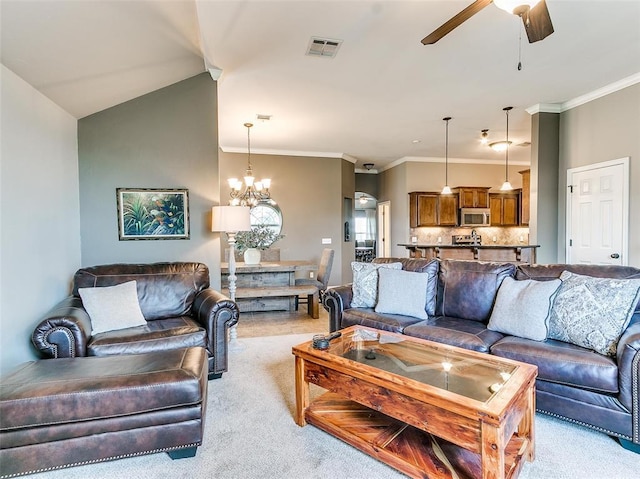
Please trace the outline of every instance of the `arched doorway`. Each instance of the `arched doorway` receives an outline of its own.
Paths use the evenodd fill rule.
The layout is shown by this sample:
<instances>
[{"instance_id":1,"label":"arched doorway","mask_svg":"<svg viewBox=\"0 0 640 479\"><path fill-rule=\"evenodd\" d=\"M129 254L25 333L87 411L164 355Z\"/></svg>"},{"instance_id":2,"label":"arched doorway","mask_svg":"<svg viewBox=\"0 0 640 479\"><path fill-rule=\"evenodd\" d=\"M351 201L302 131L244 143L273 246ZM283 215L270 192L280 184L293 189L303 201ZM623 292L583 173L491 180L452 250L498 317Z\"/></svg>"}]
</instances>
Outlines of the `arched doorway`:
<instances>
[{"instance_id":1,"label":"arched doorway","mask_svg":"<svg viewBox=\"0 0 640 479\"><path fill-rule=\"evenodd\" d=\"M377 224L376 210L377 206L377 200L372 196L363 192L355 192L355 223L354 227L355 241L355 255L356 261L371 262L376 256Z\"/></svg>"}]
</instances>

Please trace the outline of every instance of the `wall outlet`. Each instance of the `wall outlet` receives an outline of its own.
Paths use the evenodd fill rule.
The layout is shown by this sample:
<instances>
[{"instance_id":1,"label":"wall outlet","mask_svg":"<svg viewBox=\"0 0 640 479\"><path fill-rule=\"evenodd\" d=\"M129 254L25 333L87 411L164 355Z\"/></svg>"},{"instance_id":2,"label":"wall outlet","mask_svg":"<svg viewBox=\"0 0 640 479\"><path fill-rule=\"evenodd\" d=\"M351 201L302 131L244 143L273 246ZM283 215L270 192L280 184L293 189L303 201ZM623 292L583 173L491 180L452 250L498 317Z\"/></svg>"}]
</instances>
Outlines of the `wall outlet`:
<instances>
[{"instance_id":1,"label":"wall outlet","mask_svg":"<svg viewBox=\"0 0 640 479\"><path fill-rule=\"evenodd\" d=\"M492 239L493 243L496 243L497 241L497 237L495 236L494 235Z\"/></svg>"},{"instance_id":2,"label":"wall outlet","mask_svg":"<svg viewBox=\"0 0 640 479\"><path fill-rule=\"evenodd\" d=\"M437 243L440 244L442 243L442 238L443 237L439 236L437 238Z\"/></svg>"},{"instance_id":3,"label":"wall outlet","mask_svg":"<svg viewBox=\"0 0 640 479\"><path fill-rule=\"evenodd\" d=\"M314 272L312 271L309 272L309 277L310 279L314 279Z\"/></svg>"},{"instance_id":4,"label":"wall outlet","mask_svg":"<svg viewBox=\"0 0 640 479\"><path fill-rule=\"evenodd\" d=\"M332 242L331 238L322 238L322 244L331 244Z\"/></svg>"},{"instance_id":5,"label":"wall outlet","mask_svg":"<svg viewBox=\"0 0 640 479\"><path fill-rule=\"evenodd\" d=\"M418 238L416 236L412 236L411 239L411 243L415 244L416 242L417 244Z\"/></svg>"}]
</instances>

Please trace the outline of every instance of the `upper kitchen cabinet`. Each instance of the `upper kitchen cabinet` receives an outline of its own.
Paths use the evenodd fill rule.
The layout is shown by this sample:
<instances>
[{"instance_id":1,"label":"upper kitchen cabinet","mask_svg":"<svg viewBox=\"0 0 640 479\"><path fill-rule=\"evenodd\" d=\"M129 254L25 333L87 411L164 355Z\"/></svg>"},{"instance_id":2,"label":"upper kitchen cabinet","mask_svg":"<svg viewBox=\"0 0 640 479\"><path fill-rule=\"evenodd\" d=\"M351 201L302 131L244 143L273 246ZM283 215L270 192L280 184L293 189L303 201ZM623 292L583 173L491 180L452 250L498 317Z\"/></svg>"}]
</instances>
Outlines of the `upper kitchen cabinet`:
<instances>
[{"instance_id":1,"label":"upper kitchen cabinet","mask_svg":"<svg viewBox=\"0 0 640 479\"><path fill-rule=\"evenodd\" d=\"M459 199L457 195L444 195L440 194L438 200L438 222L439 226L458 226L458 221Z\"/></svg>"},{"instance_id":2,"label":"upper kitchen cabinet","mask_svg":"<svg viewBox=\"0 0 640 479\"><path fill-rule=\"evenodd\" d=\"M451 226L456 226L458 219L458 195L441 195L435 192L409 192L410 210L410 227Z\"/></svg>"},{"instance_id":3,"label":"upper kitchen cabinet","mask_svg":"<svg viewBox=\"0 0 640 479\"><path fill-rule=\"evenodd\" d=\"M453 191L459 194L459 208L489 208L489 187L456 187Z\"/></svg>"},{"instance_id":4,"label":"upper kitchen cabinet","mask_svg":"<svg viewBox=\"0 0 640 479\"><path fill-rule=\"evenodd\" d=\"M520 190L513 190L512 192L504 193L490 193L490 210L491 226L517 226L519 223L519 206Z\"/></svg>"}]
</instances>

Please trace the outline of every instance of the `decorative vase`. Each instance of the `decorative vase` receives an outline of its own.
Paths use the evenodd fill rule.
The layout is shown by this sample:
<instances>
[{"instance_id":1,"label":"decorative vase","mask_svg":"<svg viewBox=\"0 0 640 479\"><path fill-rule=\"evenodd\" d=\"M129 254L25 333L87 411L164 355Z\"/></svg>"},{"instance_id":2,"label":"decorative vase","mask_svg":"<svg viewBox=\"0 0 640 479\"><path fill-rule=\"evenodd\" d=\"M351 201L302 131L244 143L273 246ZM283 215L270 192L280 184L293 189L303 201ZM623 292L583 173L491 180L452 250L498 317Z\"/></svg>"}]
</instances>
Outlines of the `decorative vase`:
<instances>
[{"instance_id":1,"label":"decorative vase","mask_svg":"<svg viewBox=\"0 0 640 479\"><path fill-rule=\"evenodd\" d=\"M244 263L250 265L255 265L260 264L261 257L261 253L259 249L255 248L248 248L244 253Z\"/></svg>"}]
</instances>

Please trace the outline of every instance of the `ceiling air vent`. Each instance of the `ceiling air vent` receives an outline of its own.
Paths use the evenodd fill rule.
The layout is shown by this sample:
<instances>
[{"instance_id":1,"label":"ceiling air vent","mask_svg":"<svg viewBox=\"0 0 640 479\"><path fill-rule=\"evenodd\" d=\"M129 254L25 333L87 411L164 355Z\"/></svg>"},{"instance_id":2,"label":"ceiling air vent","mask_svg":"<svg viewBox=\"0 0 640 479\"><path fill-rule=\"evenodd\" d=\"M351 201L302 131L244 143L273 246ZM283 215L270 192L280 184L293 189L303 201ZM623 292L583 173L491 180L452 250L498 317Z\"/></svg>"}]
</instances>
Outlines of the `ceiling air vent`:
<instances>
[{"instance_id":1,"label":"ceiling air vent","mask_svg":"<svg viewBox=\"0 0 640 479\"><path fill-rule=\"evenodd\" d=\"M306 54L312 56L334 58L343 40L338 40L315 37L311 37L308 48Z\"/></svg>"}]
</instances>

